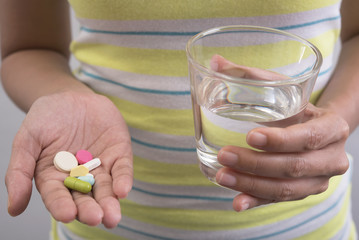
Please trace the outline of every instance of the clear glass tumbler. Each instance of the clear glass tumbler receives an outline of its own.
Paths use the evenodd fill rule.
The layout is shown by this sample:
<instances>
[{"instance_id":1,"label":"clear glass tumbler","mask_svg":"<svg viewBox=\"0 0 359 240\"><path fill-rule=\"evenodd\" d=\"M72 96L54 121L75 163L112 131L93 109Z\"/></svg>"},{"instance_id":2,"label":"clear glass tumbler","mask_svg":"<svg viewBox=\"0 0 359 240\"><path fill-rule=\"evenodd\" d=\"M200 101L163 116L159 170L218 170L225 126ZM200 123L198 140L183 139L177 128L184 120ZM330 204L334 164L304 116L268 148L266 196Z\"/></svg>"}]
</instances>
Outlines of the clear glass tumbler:
<instances>
[{"instance_id":1,"label":"clear glass tumbler","mask_svg":"<svg viewBox=\"0 0 359 240\"><path fill-rule=\"evenodd\" d=\"M188 61L195 128L195 136L197 144L197 153L201 170L208 179L215 182L215 174L221 166L217 160L218 151L224 146L231 145L250 148L246 142L246 135L252 128L268 126L283 127L301 122L301 114L307 105L322 63L322 57L320 51L312 44L303 38L283 31L264 27L240 25L236 26L227 26L210 29L193 36L188 42L186 48Z\"/></svg>"}]
</instances>

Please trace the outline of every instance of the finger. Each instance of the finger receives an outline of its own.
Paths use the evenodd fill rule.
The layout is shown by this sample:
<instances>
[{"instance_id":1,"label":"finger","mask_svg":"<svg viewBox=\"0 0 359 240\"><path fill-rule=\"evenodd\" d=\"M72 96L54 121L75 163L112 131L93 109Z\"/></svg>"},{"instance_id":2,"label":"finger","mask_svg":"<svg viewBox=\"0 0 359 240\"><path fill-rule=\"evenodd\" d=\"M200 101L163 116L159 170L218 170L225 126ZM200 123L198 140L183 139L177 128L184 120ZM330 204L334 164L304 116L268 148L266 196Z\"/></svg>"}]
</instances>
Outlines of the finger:
<instances>
[{"instance_id":1,"label":"finger","mask_svg":"<svg viewBox=\"0 0 359 240\"><path fill-rule=\"evenodd\" d=\"M233 63L227 60L221 56L219 55L215 55L211 58L210 65L211 69L217 72L218 72L231 76L244 78L246 74L246 73L243 68L238 65L236 65Z\"/></svg>"},{"instance_id":2,"label":"finger","mask_svg":"<svg viewBox=\"0 0 359 240\"><path fill-rule=\"evenodd\" d=\"M214 55L211 60L210 63L211 69L217 72L219 72L227 75L230 76L242 78L262 80L281 80L288 79L288 77L268 70L238 65L230 61L219 55Z\"/></svg>"},{"instance_id":3,"label":"finger","mask_svg":"<svg viewBox=\"0 0 359 240\"><path fill-rule=\"evenodd\" d=\"M347 139L349 135L349 128L347 123L340 117L334 114L326 114L318 118L313 119L301 124L297 124L284 128L276 128L272 127L266 128L258 128L250 131L247 136L247 143L253 147L270 152L299 152L320 149L332 143Z\"/></svg>"},{"instance_id":4,"label":"finger","mask_svg":"<svg viewBox=\"0 0 359 240\"><path fill-rule=\"evenodd\" d=\"M92 196L92 193L84 194L76 191L72 191L72 194L73 198L78 210L77 219L81 222L90 226L96 226L100 224L104 215L104 213L102 209Z\"/></svg>"},{"instance_id":5,"label":"finger","mask_svg":"<svg viewBox=\"0 0 359 240\"><path fill-rule=\"evenodd\" d=\"M118 198L125 198L131 190L133 182L133 161L132 156L131 145L130 143L126 143L120 148L116 150L119 152L123 152L122 156L117 159L114 163L111 170L111 174L113 179L113 189Z\"/></svg>"},{"instance_id":6,"label":"finger","mask_svg":"<svg viewBox=\"0 0 359 240\"><path fill-rule=\"evenodd\" d=\"M8 193L8 211L11 216L16 216L22 213L26 208L29 202L31 196L32 188L32 179L33 179L36 162L36 158L37 159L41 150L40 146L31 136L28 132L25 127L22 126L19 130L14 139L11 157L9 165L6 174L5 181Z\"/></svg>"},{"instance_id":7,"label":"finger","mask_svg":"<svg viewBox=\"0 0 359 240\"><path fill-rule=\"evenodd\" d=\"M64 185L64 181L68 174L60 172L52 165L51 167L45 167L49 161L44 160L39 162L37 169L43 169L41 170L37 170L37 173L35 177L36 186L39 192L46 207L54 219L61 222L67 223L75 220L78 212L71 193Z\"/></svg>"},{"instance_id":8,"label":"finger","mask_svg":"<svg viewBox=\"0 0 359 240\"><path fill-rule=\"evenodd\" d=\"M102 223L108 228L112 228L116 226L121 219L121 211L119 202L116 195L114 194L113 187L112 178L109 174L105 172L103 166L94 170L93 173L95 176L96 182L93 188L93 194L95 199L103 210L103 214Z\"/></svg>"},{"instance_id":9,"label":"finger","mask_svg":"<svg viewBox=\"0 0 359 240\"><path fill-rule=\"evenodd\" d=\"M252 196L244 193L239 193L233 200L233 209L238 212L242 211L263 205L271 203L273 203L273 200L258 198Z\"/></svg>"},{"instance_id":10,"label":"finger","mask_svg":"<svg viewBox=\"0 0 359 240\"><path fill-rule=\"evenodd\" d=\"M42 197L44 203L46 207L54 219L60 222L68 223L76 219L77 213L77 208L72 196L68 189L64 186L63 181L54 180L50 180L41 187L39 191Z\"/></svg>"},{"instance_id":11,"label":"finger","mask_svg":"<svg viewBox=\"0 0 359 240\"><path fill-rule=\"evenodd\" d=\"M26 208L29 202L31 196L32 188L32 183L31 179L21 172L21 170L12 169L8 169L5 180L8 194L8 213L12 216L16 216L22 213Z\"/></svg>"},{"instance_id":12,"label":"finger","mask_svg":"<svg viewBox=\"0 0 359 240\"><path fill-rule=\"evenodd\" d=\"M94 197L104 211L104 216L101 222L108 228L116 227L121 219L121 210L118 198L123 198L127 196L132 187L133 171L132 155L130 137L124 132L119 143L111 147L107 147L107 150L101 154L100 158L104 163L93 171L96 181L93 190Z\"/></svg>"},{"instance_id":13,"label":"finger","mask_svg":"<svg viewBox=\"0 0 359 240\"><path fill-rule=\"evenodd\" d=\"M311 195L318 194L324 192L328 187L329 178L323 177L304 178L296 179L284 179L260 177L252 174L241 173L235 172L227 168L221 168L216 175L216 180L219 185L233 189L233 190L245 193L255 197L274 201L278 202L282 201L299 200Z\"/></svg>"},{"instance_id":14,"label":"finger","mask_svg":"<svg viewBox=\"0 0 359 240\"><path fill-rule=\"evenodd\" d=\"M223 165L239 172L246 172L265 177L290 178L296 178L322 176L332 177L332 176L344 174L347 170L349 166L349 162L345 150L345 142L330 145L318 151L314 151L301 153L271 153L254 151L249 149L230 146L227 146L221 149L218 154L218 161Z\"/></svg>"}]
</instances>

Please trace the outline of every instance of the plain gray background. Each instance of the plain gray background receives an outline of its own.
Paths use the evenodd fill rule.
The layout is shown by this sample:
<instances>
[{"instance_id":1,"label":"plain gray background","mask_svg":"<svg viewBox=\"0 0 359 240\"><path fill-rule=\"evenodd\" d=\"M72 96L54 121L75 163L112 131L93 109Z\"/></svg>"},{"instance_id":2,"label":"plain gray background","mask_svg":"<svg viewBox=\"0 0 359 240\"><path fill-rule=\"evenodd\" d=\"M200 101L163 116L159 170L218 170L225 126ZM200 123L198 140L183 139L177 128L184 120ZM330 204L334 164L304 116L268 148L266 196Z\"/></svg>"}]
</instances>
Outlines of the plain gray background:
<instances>
[{"instance_id":1,"label":"plain gray background","mask_svg":"<svg viewBox=\"0 0 359 240\"><path fill-rule=\"evenodd\" d=\"M50 217L42 202L41 198L34 185L33 189L33 194L27 209L24 213L17 217L12 217L7 214L7 194L4 181L5 174L10 157L12 141L25 115L25 114L16 107L7 96L3 89L0 86L0 111L1 115L0 120L0 190L0 240L6 240L29 239L43 240L41 239L49 239L50 221ZM359 163L354 165L353 186L353 217L359 229ZM354 161L359 158L359 127L350 137L346 145L347 151L351 153L354 157ZM77 23L73 19L73 33L76 34L78 27ZM73 67L76 63L73 59L71 63Z\"/></svg>"}]
</instances>

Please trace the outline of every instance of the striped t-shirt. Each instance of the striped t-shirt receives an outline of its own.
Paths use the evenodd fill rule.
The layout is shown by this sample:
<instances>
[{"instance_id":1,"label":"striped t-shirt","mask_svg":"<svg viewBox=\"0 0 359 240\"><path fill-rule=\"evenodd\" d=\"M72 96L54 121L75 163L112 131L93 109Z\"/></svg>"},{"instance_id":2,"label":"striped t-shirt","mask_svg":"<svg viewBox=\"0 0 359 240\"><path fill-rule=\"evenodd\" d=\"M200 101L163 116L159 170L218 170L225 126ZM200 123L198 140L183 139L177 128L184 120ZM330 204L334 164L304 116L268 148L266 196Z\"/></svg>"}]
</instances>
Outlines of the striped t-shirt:
<instances>
[{"instance_id":1,"label":"striped t-shirt","mask_svg":"<svg viewBox=\"0 0 359 240\"><path fill-rule=\"evenodd\" d=\"M232 201L237 192L217 186L205 178L199 169L197 161L187 64L185 50L186 43L191 36L205 29L227 25L256 25L276 28L296 34L310 41L318 47L322 53L324 61L313 92L312 101L316 100L327 83L336 64L340 47L340 0L132 0L69 0L82 28L70 48L81 64L77 77L96 91L109 97L116 105L124 117L130 130L134 157L134 185L127 199L120 200L123 218L116 228L109 230L102 226L90 227L75 221L69 224L53 222L52 239L144 239L181 240L257 239L357 239L351 215L350 190L351 171L331 179L329 189L321 194L310 196L303 200L278 203L258 207L238 213L232 209Z\"/></svg>"}]
</instances>

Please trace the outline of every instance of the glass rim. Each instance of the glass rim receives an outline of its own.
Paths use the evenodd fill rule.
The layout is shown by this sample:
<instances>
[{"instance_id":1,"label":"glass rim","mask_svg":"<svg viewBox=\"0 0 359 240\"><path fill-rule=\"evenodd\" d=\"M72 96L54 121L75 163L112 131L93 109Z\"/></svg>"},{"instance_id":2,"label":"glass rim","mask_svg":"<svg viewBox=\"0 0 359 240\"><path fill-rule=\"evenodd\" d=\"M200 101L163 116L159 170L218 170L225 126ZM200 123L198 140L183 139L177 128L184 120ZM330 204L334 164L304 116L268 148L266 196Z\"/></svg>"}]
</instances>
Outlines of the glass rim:
<instances>
[{"instance_id":1,"label":"glass rim","mask_svg":"<svg viewBox=\"0 0 359 240\"><path fill-rule=\"evenodd\" d=\"M316 46L307 40L297 35L281 30L273 28L251 25L230 25L226 26L223 26L211 28L198 33L190 38L187 42L186 47L186 54L189 62L190 62L197 68L201 71L216 77L233 82L238 83L242 83L252 85L277 85L299 83L305 81L309 77L313 75L318 74L321 67L323 61L321 52ZM295 77L281 80L269 80L247 79L244 78L231 76L214 71L197 62L191 53L191 46L198 40L209 35L226 31L232 31L234 30L253 30L263 31L269 33L275 33L283 35L291 38L300 42L304 44L312 50L316 57L315 63L311 70L305 73Z\"/></svg>"}]
</instances>

